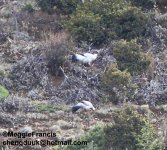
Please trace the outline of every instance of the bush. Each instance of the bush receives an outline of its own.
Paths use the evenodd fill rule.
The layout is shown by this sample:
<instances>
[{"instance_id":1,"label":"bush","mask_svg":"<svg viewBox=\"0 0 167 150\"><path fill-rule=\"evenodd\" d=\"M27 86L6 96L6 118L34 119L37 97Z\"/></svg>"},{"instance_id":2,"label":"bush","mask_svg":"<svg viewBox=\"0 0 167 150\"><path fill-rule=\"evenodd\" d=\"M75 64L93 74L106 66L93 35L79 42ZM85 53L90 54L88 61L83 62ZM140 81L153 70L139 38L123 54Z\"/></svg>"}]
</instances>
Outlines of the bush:
<instances>
[{"instance_id":1,"label":"bush","mask_svg":"<svg viewBox=\"0 0 167 150\"><path fill-rule=\"evenodd\" d=\"M113 65L109 66L107 70L105 72L102 77L102 85L105 91L109 93L112 102L116 103L120 102L118 100L122 101L124 100L127 93L126 93L129 89L130 91L130 85L131 77L130 73L129 73L126 71L120 71L117 67L116 65ZM131 94L132 96L132 93Z\"/></svg>"},{"instance_id":2,"label":"bush","mask_svg":"<svg viewBox=\"0 0 167 150\"><path fill-rule=\"evenodd\" d=\"M81 0L58 0L57 3L56 7L62 11L63 13L68 14L72 14L74 11L75 13L75 11L77 7L77 6L81 4Z\"/></svg>"},{"instance_id":3,"label":"bush","mask_svg":"<svg viewBox=\"0 0 167 150\"><path fill-rule=\"evenodd\" d=\"M54 7L56 4L57 0L36 0L37 4L42 10L47 12L50 13L52 12Z\"/></svg>"},{"instance_id":4,"label":"bush","mask_svg":"<svg viewBox=\"0 0 167 150\"><path fill-rule=\"evenodd\" d=\"M75 145L68 146L64 149L66 150L82 150L86 149L101 150L107 150L111 149L118 150L126 150L124 149L131 150L161 150L162 148L162 144L161 139L157 135L153 126L147 119L140 115L129 107L125 107L127 108L124 108L120 111L114 113L113 116L114 124L105 126L98 126L94 128L94 129L90 131L84 136L79 139L81 141L87 141L89 145Z\"/></svg>"},{"instance_id":5,"label":"bush","mask_svg":"<svg viewBox=\"0 0 167 150\"><path fill-rule=\"evenodd\" d=\"M65 55L66 56L68 52L68 46L69 45L65 44L66 40L66 36L68 36L64 33L62 33L52 34L50 33L48 37L46 37L44 44L44 49L45 47L44 51L46 58L48 70L50 74L58 76L60 72L59 73L59 69L60 65L62 68L64 64L66 60L66 59Z\"/></svg>"},{"instance_id":6,"label":"bush","mask_svg":"<svg viewBox=\"0 0 167 150\"><path fill-rule=\"evenodd\" d=\"M119 149L138 150L161 150L162 148L162 143L160 138L156 135L156 131L152 124L147 120L149 119L144 118L131 108L129 107L128 107L123 110L117 112L113 114L113 119L115 123L113 125L107 126L104 130L105 137L108 145L114 149Z\"/></svg>"},{"instance_id":7,"label":"bush","mask_svg":"<svg viewBox=\"0 0 167 150\"><path fill-rule=\"evenodd\" d=\"M0 85L0 102L2 100L3 102L4 98L6 98L8 95L9 97L9 91L4 87Z\"/></svg>"},{"instance_id":8,"label":"bush","mask_svg":"<svg viewBox=\"0 0 167 150\"><path fill-rule=\"evenodd\" d=\"M42 10L50 13L53 12L54 8L56 8L62 11L62 13L69 14L73 13L76 9L77 5L81 4L81 1L79 0L37 0L37 3L38 5Z\"/></svg>"},{"instance_id":9,"label":"bush","mask_svg":"<svg viewBox=\"0 0 167 150\"><path fill-rule=\"evenodd\" d=\"M56 111L54 106L50 104L39 102L41 101L32 101L32 107L33 105L36 109L37 107L38 112L40 113L45 112L54 113Z\"/></svg>"},{"instance_id":10,"label":"bush","mask_svg":"<svg viewBox=\"0 0 167 150\"><path fill-rule=\"evenodd\" d=\"M131 73L142 73L142 71L144 71L149 67L151 60L151 56L150 54L146 54L141 52L141 46L137 44L136 40L132 40L128 42L124 40L122 40L118 42L113 50L113 55L116 59L118 64L118 68L121 70L125 70L126 69Z\"/></svg>"},{"instance_id":11,"label":"bush","mask_svg":"<svg viewBox=\"0 0 167 150\"><path fill-rule=\"evenodd\" d=\"M119 38L128 39L128 40L131 39L142 36L145 36L147 32L147 25L149 24L147 15L140 10L139 8L130 6L126 6L123 10L120 10L116 11L117 16L116 17L116 18L111 25L110 28L113 28Z\"/></svg>"},{"instance_id":12,"label":"bush","mask_svg":"<svg viewBox=\"0 0 167 150\"><path fill-rule=\"evenodd\" d=\"M63 63L64 65L66 58L65 60L65 56L67 52L67 48L66 46L62 44L57 44L59 45L51 45L50 49L48 49L46 53L45 52L46 56L48 69L50 74L58 76L56 75L59 75L59 67L62 66L63 66Z\"/></svg>"},{"instance_id":13,"label":"bush","mask_svg":"<svg viewBox=\"0 0 167 150\"><path fill-rule=\"evenodd\" d=\"M24 8L22 9L30 13L34 12L34 9L32 5L30 4L26 4Z\"/></svg>"},{"instance_id":14,"label":"bush","mask_svg":"<svg viewBox=\"0 0 167 150\"><path fill-rule=\"evenodd\" d=\"M72 147L72 145L65 148L65 150L77 150L88 149L99 150L106 149L108 148L106 144L106 142L104 138L104 134L103 127L98 126L96 127L91 131L84 136L79 139L81 141L87 141L88 143L88 145L73 145ZM93 144L93 145L91 144L92 142Z\"/></svg>"},{"instance_id":15,"label":"bush","mask_svg":"<svg viewBox=\"0 0 167 150\"><path fill-rule=\"evenodd\" d=\"M101 17L98 15L96 15L89 11L88 12L84 11L82 11L78 10L75 15L72 15L69 22L66 25L66 29L67 27L70 32L71 30L71 34L75 40L75 41L81 43L79 42L85 41L89 44L92 43L97 44L101 44L101 43L106 41L107 37L107 35L103 29L101 25Z\"/></svg>"},{"instance_id":16,"label":"bush","mask_svg":"<svg viewBox=\"0 0 167 150\"><path fill-rule=\"evenodd\" d=\"M129 0L132 4L138 7L142 7L144 9L153 9L156 2L156 0Z\"/></svg>"},{"instance_id":17,"label":"bush","mask_svg":"<svg viewBox=\"0 0 167 150\"><path fill-rule=\"evenodd\" d=\"M71 15L70 19L66 22L65 27L71 32L74 39L78 42L82 41L90 43L91 42L95 44L101 44L108 41L112 39L118 39L123 38L128 39L132 39L136 37L143 36L147 33L147 28L149 21L149 15L147 15L140 9L134 6L132 6L128 3L124 3L126 2L122 0L117 1L117 0L108 1L108 0L103 1L97 0L95 0L91 2L86 2L82 5L77 7L76 12Z\"/></svg>"}]
</instances>

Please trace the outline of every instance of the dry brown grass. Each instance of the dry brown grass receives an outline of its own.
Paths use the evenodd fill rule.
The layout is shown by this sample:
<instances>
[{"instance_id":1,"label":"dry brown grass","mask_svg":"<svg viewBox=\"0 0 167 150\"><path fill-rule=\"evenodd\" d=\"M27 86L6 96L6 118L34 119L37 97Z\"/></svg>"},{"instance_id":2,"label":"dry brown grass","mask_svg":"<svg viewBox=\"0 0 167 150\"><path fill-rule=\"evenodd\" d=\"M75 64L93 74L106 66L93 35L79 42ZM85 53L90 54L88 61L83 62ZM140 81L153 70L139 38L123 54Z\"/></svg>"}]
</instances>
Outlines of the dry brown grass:
<instances>
[{"instance_id":1,"label":"dry brown grass","mask_svg":"<svg viewBox=\"0 0 167 150\"><path fill-rule=\"evenodd\" d=\"M67 41L69 37L69 35L67 33L63 32L53 33L51 32L47 33L45 32L43 33L44 41L45 46L54 45L56 45L64 43L64 44L68 42Z\"/></svg>"}]
</instances>

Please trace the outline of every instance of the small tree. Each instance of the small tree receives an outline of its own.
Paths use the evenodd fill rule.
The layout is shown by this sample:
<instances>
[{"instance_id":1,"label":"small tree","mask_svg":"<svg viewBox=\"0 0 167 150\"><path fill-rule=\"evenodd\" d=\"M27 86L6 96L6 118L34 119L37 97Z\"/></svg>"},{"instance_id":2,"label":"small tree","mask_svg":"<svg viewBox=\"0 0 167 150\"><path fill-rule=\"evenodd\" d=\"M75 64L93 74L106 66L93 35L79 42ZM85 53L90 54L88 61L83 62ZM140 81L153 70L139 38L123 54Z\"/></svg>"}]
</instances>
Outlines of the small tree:
<instances>
[{"instance_id":1,"label":"small tree","mask_svg":"<svg viewBox=\"0 0 167 150\"><path fill-rule=\"evenodd\" d=\"M61 10L62 13L69 14L73 13L76 10L77 6L77 5L81 4L81 1L79 0L36 0L38 5L42 10L47 12L50 13L54 11L54 9L58 9Z\"/></svg>"},{"instance_id":2,"label":"small tree","mask_svg":"<svg viewBox=\"0 0 167 150\"><path fill-rule=\"evenodd\" d=\"M148 119L143 117L130 107L126 107L121 110L114 113L113 114L113 119L114 123L112 125L100 126L95 127L94 129L90 131L85 135L80 138L80 141L87 141L89 145L71 145L66 147L65 150L86 150L90 149L97 150L108 150L110 149L119 150L160 150L162 149L162 145L161 138L157 136L155 129Z\"/></svg>"},{"instance_id":3,"label":"small tree","mask_svg":"<svg viewBox=\"0 0 167 150\"><path fill-rule=\"evenodd\" d=\"M137 44L136 40L132 40L128 42L124 40L122 40L118 42L113 50L113 55L116 59L118 64L118 68L121 70L125 70L126 69L131 73L141 73L147 69L151 62L151 56L150 54L146 54L141 52L141 46Z\"/></svg>"},{"instance_id":4,"label":"small tree","mask_svg":"<svg viewBox=\"0 0 167 150\"><path fill-rule=\"evenodd\" d=\"M56 4L56 1L58 0L36 0L37 3L40 8L44 11L46 11L50 13L54 10L53 9Z\"/></svg>"},{"instance_id":5,"label":"small tree","mask_svg":"<svg viewBox=\"0 0 167 150\"><path fill-rule=\"evenodd\" d=\"M47 36L46 37L44 43L44 48L45 46L44 52L46 57L47 65L49 73L51 73L53 75L58 75L59 73L59 69L60 65L62 67L64 64L66 60L66 59L65 55L66 56L68 52L67 38L67 34L63 32L59 32L61 33L53 34L51 33Z\"/></svg>"},{"instance_id":6,"label":"small tree","mask_svg":"<svg viewBox=\"0 0 167 150\"><path fill-rule=\"evenodd\" d=\"M112 102L117 103L120 101L118 100L122 101L126 99L127 92L130 87L131 75L126 71L120 71L115 64L110 66L109 66L105 73L103 74L102 79L102 85L105 91L109 93L110 97Z\"/></svg>"},{"instance_id":7,"label":"small tree","mask_svg":"<svg viewBox=\"0 0 167 150\"><path fill-rule=\"evenodd\" d=\"M68 30L72 32L71 33L76 42L80 42L85 41L88 43L101 44L101 43L106 41L107 35L102 27L100 21L101 23L101 17L98 15L93 14L91 11L85 11L79 10L74 14L76 15L72 15L70 19L66 25L65 25Z\"/></svg>"},{"instance_id":8,"label":"small tree","mask_svg":"<svg viewBox=\"0 0 167 150\"><path fill-rule=\"evenodd\" d=\"M138 7L142 7L144 9L153 9L156 2L156 0L129 0L132 4Z\"/></svg>"},{"instance_id":9,"label":"small tree","mask_svg":"<svg viewBox=\"0 0 167 150\"><path fill-rule=\"evenodd\" d=\"M69 32L71 32L74 39L78 42L82 41L87 42L89 43L90 41L95 44L102 44L102 43L110 41L112 39L118 39L122 38L127 39L132 39L137 37L144 36L147 32L147 30L149 22L150 15L149 14L145 14L141 9L131 5L130 3L126 2L123 0L103 0L105 1L97 0L93 0L92 2L88 1L87 1L82 5L78 5L76 12L71 15L69 20L67 20L65 27L67 28Z\"/></svg>"},{"instance_id":10,"label":"small tree","mask_svg":"<svg viewBox=\"0 0 167 150\"><path fill-rule=\"evenodd\" d=\"M110 145L113 149L117 149L140 150L161 150L162 148L162 144L161 139L157 136L154 128L152 124L145 118L129 107L126 108L113 114L113 119L115 123L113 125L107 126L104 130L106 140L109 146Z\"/></svg>"},{"instance_id":11,"label":"small tree","mask_svg":"<svg viewBox=\"0 0 167 150\"><path fill-rule=\"evenodd\" d=\"M108 146L107 145L104 136L105 138L104 134L103 127L98 126L96 127L92 130L87 133L87 134L83 136L78 140L83 141L87 141L88 144L86 145L71 145L66 147L65 150L86 150L90 149L93 150L91 149L96 150L103 150L108 149Z\"/></svg>"}]
</instances>

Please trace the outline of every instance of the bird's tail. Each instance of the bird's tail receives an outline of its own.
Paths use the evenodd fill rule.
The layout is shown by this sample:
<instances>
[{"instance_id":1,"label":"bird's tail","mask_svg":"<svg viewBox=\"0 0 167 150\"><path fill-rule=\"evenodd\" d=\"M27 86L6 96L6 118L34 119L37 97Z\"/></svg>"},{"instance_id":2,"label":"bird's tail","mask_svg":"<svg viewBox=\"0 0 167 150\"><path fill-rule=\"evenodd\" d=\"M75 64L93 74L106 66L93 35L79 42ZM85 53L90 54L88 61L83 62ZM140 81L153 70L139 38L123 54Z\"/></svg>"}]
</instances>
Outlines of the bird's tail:
<instances>
[{"instance_id":1,"label":"bird's tail","mask_svg":"<svg viewBox=\"0 0 167 150\"><path fill-rule=\"evenodd\" d=\"M72 62L77 62L78 60L75 54L73 54L72 57Z\"/></svg>"},{"instance_id":2,"label":"bird's tail","mask_svg":"<svg viewBox=\"0 0 167 150\"><path fill-rule=\"evenodd\" d=\"M73 114L74 113L81 108L78 106L73 106L72 109Z\"/></svg>"}]
</instances>

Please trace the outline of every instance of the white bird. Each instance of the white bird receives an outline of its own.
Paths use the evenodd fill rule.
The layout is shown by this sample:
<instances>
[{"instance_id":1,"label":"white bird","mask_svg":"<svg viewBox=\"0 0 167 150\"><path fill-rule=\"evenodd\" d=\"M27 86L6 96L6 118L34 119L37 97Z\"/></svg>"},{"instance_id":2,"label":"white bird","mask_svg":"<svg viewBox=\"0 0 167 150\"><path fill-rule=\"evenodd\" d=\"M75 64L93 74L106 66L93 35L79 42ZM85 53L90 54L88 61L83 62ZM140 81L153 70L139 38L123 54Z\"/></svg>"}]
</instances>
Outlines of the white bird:
<instances>
[{"instance_id":1,"label":"white bird","mask_svg":"<svg viewBox=\"0 0 167 150\"><path fill-rule=\"evenodd\" d=\"M79 103L72 107L72 111L73 113L78 111L81 110L87 110L85 111L89 110L93 110L94 112L95 109L91 102L87 101L83 101Z\"/></svg>"},{"instance_id":2,"label":"white bird","mask_svg":"<svg viewBox=\"0 0 167 150\"><path fill-rule=\"evenodd\" d=\"M97 54L85 53L84 54L80 55L82 54L73 54L72 57L72 62L77 62L78 61L84 64L92 65L91 64L92 62L97 59Z\"/></svg>"}]
</instances>

